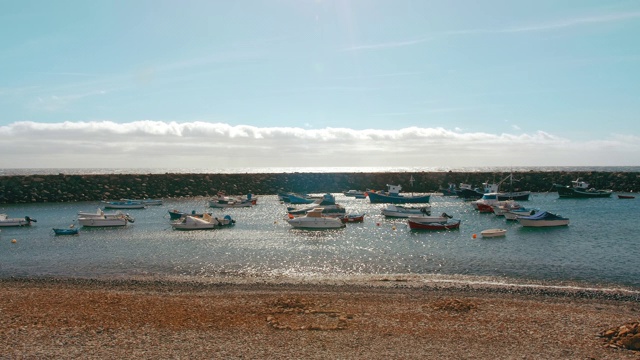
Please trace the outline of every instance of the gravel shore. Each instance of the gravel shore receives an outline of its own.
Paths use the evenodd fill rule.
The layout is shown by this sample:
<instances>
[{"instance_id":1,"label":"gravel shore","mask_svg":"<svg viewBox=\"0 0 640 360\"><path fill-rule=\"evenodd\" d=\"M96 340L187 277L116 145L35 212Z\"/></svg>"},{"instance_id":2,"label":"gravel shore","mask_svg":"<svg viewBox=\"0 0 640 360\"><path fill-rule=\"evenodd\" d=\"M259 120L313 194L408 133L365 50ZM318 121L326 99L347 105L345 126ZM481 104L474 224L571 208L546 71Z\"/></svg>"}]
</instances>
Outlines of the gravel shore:
<instances>
[{"instance_id":1,"label":"gravel shore","mask_svg":"<svg viewBox=\"0 0 640 360\"><path fill-rule=\"evenodd\" d=\"M144 280L32 279L0 279L0 359L80 358L85 359L128 358L161 359L425 359L640 359L640 352L612 347L600 334L607 329L638 320L640 316L640 301L636 292L557 288L521 287L418 282L411 279L379 278L362 282L277 282L273 281L199 282Z\"/></svg>"}]
</instances>

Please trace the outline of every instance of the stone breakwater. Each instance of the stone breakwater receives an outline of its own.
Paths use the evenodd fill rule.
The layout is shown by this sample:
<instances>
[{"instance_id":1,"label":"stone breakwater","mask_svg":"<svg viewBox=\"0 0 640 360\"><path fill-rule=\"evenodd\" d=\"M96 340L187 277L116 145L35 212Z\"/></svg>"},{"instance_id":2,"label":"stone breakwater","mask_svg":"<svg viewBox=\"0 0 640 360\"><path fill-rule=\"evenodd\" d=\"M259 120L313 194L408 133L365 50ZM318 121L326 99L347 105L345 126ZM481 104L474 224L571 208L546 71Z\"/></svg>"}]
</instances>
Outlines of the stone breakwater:
<instances>
[{"instance_id":1,"label":"stone breakwater","mask_svg":"<svg viewBox=\"0 0 640 360\"><path fill-rule=\"evenodd\" d=\"M386 172L382 173L270 173L220 174L173 174L66 175L62 173L57 175L0 176L0 203L31 203L93 201L129 198L179 198L203 196L213 196L222 190L231 195L252 194L274 195L280 192L315 193L338 192L351 189L385 189L387 184L401 184L404 192L436 192L450 184L468 183L478 187L485 181L497 182L507 177L510 173L488 172ZM599 189L611 189L618 192L636 192L640 190L640 173L634 172L532 172L514 173L513 190L527 190L535 192L553 191L553 183L567 184L579 177ZM506 191L509 185L507 180L501 189ZM413 187L410 182L412 176L414 180Z\"/></svg>"}]
</instances>

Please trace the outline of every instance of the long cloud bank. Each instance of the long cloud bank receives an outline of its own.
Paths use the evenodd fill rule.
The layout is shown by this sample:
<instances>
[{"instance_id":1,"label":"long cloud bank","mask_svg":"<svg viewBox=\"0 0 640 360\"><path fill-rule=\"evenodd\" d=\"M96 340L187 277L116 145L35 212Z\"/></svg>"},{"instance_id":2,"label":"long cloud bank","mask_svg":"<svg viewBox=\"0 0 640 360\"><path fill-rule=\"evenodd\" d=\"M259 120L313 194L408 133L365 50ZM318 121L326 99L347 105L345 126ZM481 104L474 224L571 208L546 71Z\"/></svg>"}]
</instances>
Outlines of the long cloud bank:
<instances>
[{"instance_id":1,"label":"long cloud bank","mask_svg":"<svg viewBox=\"0 0 640 360\"><path fill-rule=\"evenodd\" d=\"M184 122L138 121L127 123L98 121L53 123L19 122L0 127L2 162L2 168L209 168L375 166L457 167L480 166L637 166L640 158L640 140L639 136L609 134L597 141L577 142L541 131L529 134L489 133L468 133L440 128L426 128L412 127L396 130L334 128L312 129L285 127L261 127L203 122Z\"/></svg>"}]
</instances>

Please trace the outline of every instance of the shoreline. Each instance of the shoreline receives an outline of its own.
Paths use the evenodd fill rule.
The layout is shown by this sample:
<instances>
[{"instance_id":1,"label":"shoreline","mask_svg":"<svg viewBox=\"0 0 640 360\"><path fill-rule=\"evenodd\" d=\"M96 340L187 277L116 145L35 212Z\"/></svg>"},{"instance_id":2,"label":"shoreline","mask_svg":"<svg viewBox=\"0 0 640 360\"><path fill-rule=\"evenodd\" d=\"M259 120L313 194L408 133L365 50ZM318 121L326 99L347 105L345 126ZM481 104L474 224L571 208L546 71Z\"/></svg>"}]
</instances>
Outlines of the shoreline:
<instances>
[{"instance_id":1,"label":"shoreline","mask_svg":"<svg viewBox=\"0 0 640 360\"><path fill-rule=\"evenodd\" d=\"M640 319L640 301L637 294L601 289L539 288L441 282L420 282L399 277L381 276L375 281L262 281L222 281L218 279L202 282L149 279L0 278L0 353L9 358L256 358L311 359L342 358L373 359L403 358L438 359L446 358L511 359L560 358L637 359L640 352L612 347L599 335L605 330Z\"/></svg>"}]
</instances>

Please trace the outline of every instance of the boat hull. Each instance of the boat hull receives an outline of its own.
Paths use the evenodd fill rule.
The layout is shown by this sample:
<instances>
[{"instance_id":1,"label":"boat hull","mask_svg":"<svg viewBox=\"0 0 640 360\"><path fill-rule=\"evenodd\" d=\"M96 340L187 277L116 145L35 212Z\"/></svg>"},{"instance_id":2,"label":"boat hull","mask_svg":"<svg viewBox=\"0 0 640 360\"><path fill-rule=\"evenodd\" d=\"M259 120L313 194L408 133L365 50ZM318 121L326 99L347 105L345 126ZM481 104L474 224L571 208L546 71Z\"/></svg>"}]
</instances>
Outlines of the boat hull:
<instances>
[{"instance_id":1,"label":"boat hull","mask_svg":"<svg viewBox=\"0 0 640 360\"><path fill-rule=\"evenodd\" d=\"M415 208L389 205L389 206L381 210L382 215L387 216L385 217L406 218L413 216L430 215L431 211L429 206Z\"/></svg>"}]
</instances>

